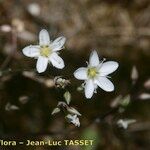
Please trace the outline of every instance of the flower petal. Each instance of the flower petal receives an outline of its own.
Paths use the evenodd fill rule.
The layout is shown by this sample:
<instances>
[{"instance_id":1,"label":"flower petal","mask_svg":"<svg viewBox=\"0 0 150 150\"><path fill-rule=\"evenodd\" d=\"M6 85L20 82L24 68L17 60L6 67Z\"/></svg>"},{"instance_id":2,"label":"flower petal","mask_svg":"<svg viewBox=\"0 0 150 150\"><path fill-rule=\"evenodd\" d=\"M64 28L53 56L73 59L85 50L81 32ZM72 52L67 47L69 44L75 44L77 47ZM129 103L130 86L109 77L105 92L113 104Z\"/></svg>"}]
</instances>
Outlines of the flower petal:
<instances>
[{"instance_id":1,"label":"flower petal","mask_svg":"<svg viewBox=\"0 0 150 150\"><path fill-rule=\"evenodd\" d=\"M100 69L100 72L102 76L104 76L112 73L113 72L118 68L119 64L117 62L113 61L110 61L103 63Z\"/></svg>"},{"instance_id":2,"label":"flower petal","mask_svg":"<svg viewBox=\"0 0 150 150\"><path fill-rule=\"evenodd\" d=\"M62 36L63 37L59 37L52 42L52 44L50 44L50 46L53 50L54 51L58 51L64 48L63 47L63 46L66 40L66 38Z\"/></svg>"},{"instance_id":3,"label":"flower petal","mask_svg":"<svg viewBox=\"0 0 150 150\"><path fill-rule=\"evenodd\" d=\"M95 83L101 88L105 91L109 92L114 91L114 86L112 82L108 79L105 77L99 77L96 81L95 79Z\"/></svg>"},{"instance_id":4,"label":"flower petal","mask_svg":"<svg viewBox=\"0 0 150 150\"><path fill-rule=\"evenodd\" d=\"M39 34L39 42L40 46L45 45L49 45L50 43L50 39L48 31L46 29L42 29Z\"/></svg>"},{"instance_id":5,"label":"flower petal","mask_svg":"<svg viewBox=\"0 0 150 150\"><path fill-rule=\"evenodd\" d=\"M85 96L88 100L89 99L93 96L94 92L94 84L92 80L90 79L91 80L87 80L85 86Z\"/></svg>"},{"instance_id":6,"label":"flower petal","mask_svg":"<svg viewBox=\"0 0 150 150\"><path fill-rule=\"evenodd\" d=\"M38 57L40 53L40 51L39 46L34 46L30 45L30 46L25 47L22 51L25 56L30 57Z\"/></svg>"},{"instance_id":7,"label":"flower petal","mask_svg":"<svg viewBox=\"0 0 150 150\"><path fill-rule=\"evenodd\" d=\"M47 67L48 63L48 58L41 56L40 55L37 61L36 67L38 72L41 73L45 71Z\"/></svg>"},{"instance_id":8,"label":"flower petal","mask_svg":"<svg viewBox=\"0 0 150 150\"><path fill-rule=\"evenodd\" d=\"M49 58L49 59L53 66L54 66L59 69L63 69L65 65L64 64L64 63L63 59L59 56L58 55L58 54L54 52L54 53L51 54Z\"/></svg>"},{"instance_id":9,"label":"flower petal","mask_svg":"<svg viewBox=\"0 0 150 150\"><path fill-rule=\"evenodd\" d=\"M100 62L99 63L99 58L97 53L94 49L94 51L92 51L90 55L89 62L90 66L98 66Z\"/></svg>"},{"instance_id":10,"label":"flower petal","mask_svg":"<svg viewBox=\"0 0 150 150\"><path fill-rule=\"evenodd\" d=\"M76 78L79 80L86 80L87 78L87 68L83 67L82 67L78 69L74 72L75 79Z\"/></svg>"}]
</instances>

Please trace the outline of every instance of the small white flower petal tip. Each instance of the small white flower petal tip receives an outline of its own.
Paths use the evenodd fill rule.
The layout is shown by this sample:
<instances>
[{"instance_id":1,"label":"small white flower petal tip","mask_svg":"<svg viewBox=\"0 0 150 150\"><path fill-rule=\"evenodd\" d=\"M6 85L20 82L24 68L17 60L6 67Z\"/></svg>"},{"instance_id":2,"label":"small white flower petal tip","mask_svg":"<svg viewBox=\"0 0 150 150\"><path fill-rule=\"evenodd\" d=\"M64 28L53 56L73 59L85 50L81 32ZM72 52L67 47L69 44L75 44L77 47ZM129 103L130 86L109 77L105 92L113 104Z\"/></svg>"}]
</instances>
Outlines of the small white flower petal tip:
<instances>
[{"instance_id":1,"label":"small white flower petal tip","mask_svg":"<svg viewBox=\"0 0 150 150\"><path fill-rule=\"evenodd\" d=\"M117 124L118 126L123 128L126 129L127 129L129 125L136 122L136 120L134 119L119 119L117 122Z\"/></svg>"},{"instance_id":2,"label":"small white flower petal tip","mask_svg":"<svg viewBox=\"0 0 150 150\"><path fill-rule=\"evenodd\" d=\"M74 77L78 79L79 80L84 80L85 82L84 88L85 92L85 97L88 99L92 98L92 97L96 90L98 86L102 89L107 92L111 92L114 91L114 86L112 82L108 79L108 75L114 72L118 68L119 64L117 62L113 61L104 62L105 60L104 58L101 62L99 59L97 52L95 50L91 52L89 60L89 63L86 64L89 66L85 67L82 67L78 69L74 72Z\"/></svg>"},{"instance_id":3,"label":"small white flower petal tip","mask_svg":"<svg viewBox=\"0 0 150 150\"><path fill-rule=\"evenodd\" d=\"M65 45L66 38L64 37L63 36L58 38L52 42L51 40L50 42L50 37L48 31L46 29L42 29L39 33L39 45L32 45L25 47L22 51L25 56L33 58L38 58L36 67L38 72L38 73L42 73L42 72L46 71L48 64L49 63L50 63L55 67L59 69L63 69L65 66L63 59L57 54L57 50L58 51L64 48L64 43Z\"/></svg>"}]
</instances>

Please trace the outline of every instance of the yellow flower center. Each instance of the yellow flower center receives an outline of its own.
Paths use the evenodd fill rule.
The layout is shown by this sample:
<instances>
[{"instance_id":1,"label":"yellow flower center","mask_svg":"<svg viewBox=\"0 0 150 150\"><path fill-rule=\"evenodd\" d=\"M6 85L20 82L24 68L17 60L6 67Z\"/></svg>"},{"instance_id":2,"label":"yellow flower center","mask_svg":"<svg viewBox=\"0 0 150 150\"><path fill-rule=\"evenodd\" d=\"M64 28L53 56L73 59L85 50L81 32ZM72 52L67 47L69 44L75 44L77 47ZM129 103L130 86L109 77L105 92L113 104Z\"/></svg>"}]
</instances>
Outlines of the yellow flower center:
<instances>
[{"instance_id":1,"label":"yellow flower center","mask_svg":"<svg viewBox=\"0 0 150 150\"><path fill-rule=\"evenodd\" d=\"M98 74L97 68L93 67L92 67L88 69L87 72L89 78L93 78L96 77L97 73Z\"/></svg>"},{"instance_id":2,"label":"yellow flower center","mask_svg":"<svg viewBox=\"0 0 150 150\"><path fill-rule=\"evenodd\" d=\"M52 51L49 46L41 46L40 51L40 55L45 57L49 57L49 56L52 52Z\"/></svg>"}]
</instances>

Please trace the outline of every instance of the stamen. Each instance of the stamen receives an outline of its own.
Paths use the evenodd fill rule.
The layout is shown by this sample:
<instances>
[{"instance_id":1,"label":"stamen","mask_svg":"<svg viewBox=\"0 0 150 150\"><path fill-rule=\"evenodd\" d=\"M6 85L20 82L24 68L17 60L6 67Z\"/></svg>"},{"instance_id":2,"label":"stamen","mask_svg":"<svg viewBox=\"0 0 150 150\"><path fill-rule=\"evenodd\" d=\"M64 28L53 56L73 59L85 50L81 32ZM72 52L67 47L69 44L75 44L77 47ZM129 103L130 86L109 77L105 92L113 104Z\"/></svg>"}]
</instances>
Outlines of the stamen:
<instances>
[{"instance_id":1,"label":"stamen","mask_svg":"<svg viewBox=\"0 0 150 150\"><path fill-rule=\"evenodd\" d=\"M52 51L49 46L41 46L40 52L41 56L48 57L52 52Z\"/></svg>"},{"instance_id":2,"label":"stamen","mask_svg":"<svg viewBox=\"0 0 150 150\"><path fill-rule=\"evenodd\" d=\"M87 82L85 82L80 85L84 88L86 83Z\"/></svg>"},{"instance_id":3,"label":"stamen","mask_svg":"<svg viewBox=\"0 0 150 150\"><path fill-rule=\"evenodd\" d=\"M103 59L100 63L99 67L101 67L104 62L105 60L106 62L106 58L103 58Z\"/></svg>"},{"instance_id":4,"label":"stamen","mask_svg":"<svg viewBox=\"0 0 150 150\"><path fill-rule=\"evenodd\" d=\"M95 78L99 72L98 71L96 67L90 67L89 69L88 67L87 74L89 78Z\"/></svg>"},{"instance_id":5,"label":"stamen","mask_svg":"<svg viewBox=\"0 0 150 150\"><path fill-rule=\"evenodd\" d=\"M110 76L106 75L101 75L99 76L103 77L112 78Z\"/></svg>"},{"instance_id":6,"label":"stamen","mask_svg":"<svg viewBox=\"0 0 150 150\"><path fill-rule=\"evenodd\" d=\"M86 64L89 65L89 63L90 62L86 61Z\"/></svg>"},{"instance_id":7,"label":"stamen","mask_svg":"<svg viewBox=\"0 0 150 150\"><path fill-rule=\"evenodd\" d=\"M107 76L104 77L110 78L111 78L111 77L107 75Z\"/></svg>"},{"instance_id":8,"label":"stamen","mask_svg":"<svg viewBox=\"0 0 150 150\"><path fill-rule=\"evenodd\" d=\"M95 95L97 92L97 88L95 88L94 91Z\"/></svg>"},{"instance_id":9,"label":"stamen","mask_svg":"<svg viewBox=\"0 0 150 150\"><path fill-rule=\"evenodd\" d=\"M94 83L94 93L97 93L97 88L98 88L96 83L95 85Z\"/></svg>"}]
</instances>

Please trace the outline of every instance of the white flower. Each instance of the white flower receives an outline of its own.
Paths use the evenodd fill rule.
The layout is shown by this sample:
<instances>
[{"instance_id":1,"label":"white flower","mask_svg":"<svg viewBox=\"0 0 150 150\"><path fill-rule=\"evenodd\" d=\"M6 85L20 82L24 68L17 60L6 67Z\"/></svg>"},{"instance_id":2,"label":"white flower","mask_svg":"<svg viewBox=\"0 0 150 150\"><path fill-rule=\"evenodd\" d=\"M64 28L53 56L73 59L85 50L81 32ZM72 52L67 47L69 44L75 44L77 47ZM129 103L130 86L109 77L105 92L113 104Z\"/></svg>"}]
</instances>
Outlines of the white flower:
<instances>
[{"instance_id":1,"label":"white flower","mask_svg":"<svg viewBox=\"0 0 150 150\"><path fill-rule=\"evenodd\" d=\"M84 86L86 99L87 97L88 99L92 97L94 92L96 92L97 86L98 86L104 90L105 91L110 92L114 90L114 86L112 82L107 78L109 74L110 74L115 71L118 67L119 66L117 62L113 61L103 62L105 61L99 61L99 59L98 55L96 51L93 51L90 56L89 61L89 63L87 67L82 67L76 70L74 73L75 78L77 78L79 80L85 80L85 84Z\"/></svg>"},{"instance_id":2,"label":"white flower","mask_svg":"<svg viewBox=\"0 0 150 150\"><path fill-rule=\"evenodd\" d=\"M76 116L78 115L73 115L69 114L65 117L69 118L67 119L76 126L79 127L80 126L80 122L78 117Z\"/></svg>"},{"instance_id":3,"label":"white flower","mask_svg":"<svg viewBox=\"0 0 150 150\"><path fill-rule=\"evenodd\" d=\"M38 72L41 73L45 71L49 62L54 66L59 69L63 69L65 65L64 66L64 62L62 58L58 56L57 52L62 49L63 49L64 44L66 40L66 38L62 36L63 37L59 37L52 42L51 40L50 42L50 38L48 33L47 30L43 29L42 29L39 34L39 45L32 45L28 46L23 49L23 54L28 57L35 58L39 59L37 61L36 67Z\"/></svg>"},{"instance_id":4,"label":"white flower","mask_svg":"<svg viewBox=\"0 0 150 150\"><path fill-rule=\"evenodd\" d=\"M122 128L127 129L129 125L136 122L136 120L134 119L126 119L122 120L124 119L119 119L117 122L117 123L119 127L124 127Z\"/></svg>"}]
</instances>

